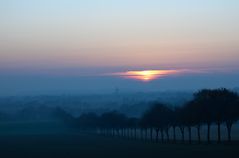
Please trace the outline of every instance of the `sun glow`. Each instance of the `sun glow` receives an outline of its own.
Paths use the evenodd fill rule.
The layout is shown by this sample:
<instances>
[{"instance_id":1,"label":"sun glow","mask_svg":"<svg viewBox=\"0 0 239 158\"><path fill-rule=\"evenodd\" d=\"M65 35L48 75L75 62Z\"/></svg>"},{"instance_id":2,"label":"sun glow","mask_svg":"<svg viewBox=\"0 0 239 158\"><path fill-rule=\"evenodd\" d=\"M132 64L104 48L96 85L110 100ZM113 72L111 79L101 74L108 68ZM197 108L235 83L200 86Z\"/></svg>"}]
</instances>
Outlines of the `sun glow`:
<instances>
[{"instance_id":1,"label":"sun glow","mask_svg":"<svg viewBox=\"0 0 239 158\"><path fill-rule=\"evenodd\" d=\"M113 74L124 78L133 79L134 79L142 81L147 82L157 79L161 77L170 75L175 74L177 74L181 72L180 70L145 70L141 71L129 71L125 72L115 73Z\"/></svg>"}]
</instances>

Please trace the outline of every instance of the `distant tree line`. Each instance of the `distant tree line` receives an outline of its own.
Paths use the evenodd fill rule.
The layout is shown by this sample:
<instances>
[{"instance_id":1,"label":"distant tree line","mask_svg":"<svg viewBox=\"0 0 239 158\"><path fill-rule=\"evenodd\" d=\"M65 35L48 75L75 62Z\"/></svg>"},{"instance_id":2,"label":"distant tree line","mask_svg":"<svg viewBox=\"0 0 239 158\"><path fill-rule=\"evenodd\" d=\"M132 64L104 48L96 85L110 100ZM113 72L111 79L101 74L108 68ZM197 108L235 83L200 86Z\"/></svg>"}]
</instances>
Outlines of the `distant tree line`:
<instances>
[{"instance_id":1,"label":"distant tree line","mask_svg":"<svg viewBox=\"0 0 239 158\"><path fill-rule=\"evenodd\" d=\"M170 107L169 105L161 103L155 103L139 118L128 117L125 115L116 111L107 112L100 115L93 113L83 114L75 120L76 126L88 132L95 132L102 135L135 139L149 140L157 142L161 139L161 142L175 142L180 141L185 142L185 131L187 130L188 142L192 144L192 128L196 128L198 144L202 142L201 133L201 128L206 125L207 129L207 142L211 144L211 125L217 125L217 142L221 144L221 126L226 124L227 132L227 138L229 142L232 140L231 133L233 124L239 120L239 98L238 94L225 88L220 89L204 89L195 93L193 99L189 101L182 106L178 107ZM178 128L181 136L180 140L177 140L176 131ZM173 130L170 134L169 130Z\"/></svg>"}]
</instances>

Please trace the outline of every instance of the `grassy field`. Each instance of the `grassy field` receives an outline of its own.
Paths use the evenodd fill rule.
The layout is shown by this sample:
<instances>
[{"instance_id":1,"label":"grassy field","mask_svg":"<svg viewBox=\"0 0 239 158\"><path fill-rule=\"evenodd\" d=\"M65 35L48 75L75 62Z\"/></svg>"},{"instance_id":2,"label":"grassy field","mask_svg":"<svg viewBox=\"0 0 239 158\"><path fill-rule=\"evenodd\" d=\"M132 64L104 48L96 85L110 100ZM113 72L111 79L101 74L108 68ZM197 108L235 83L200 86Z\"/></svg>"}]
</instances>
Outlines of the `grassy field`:
<instances>
[{"instance_id":1,"label":"grassy field","mask_svg":"<svg viewBox=\"0 0 239 158\"><path fill-rule=\"evenodd\" d=\"M186 158L184 157L204 158L208 157L212 158L219 157L239 157L239 143L229 144L223 144L219 145L215 144L207 145L206 144L202 145L172 144L166 144L154 143L130 140L119 138L114 138L97 135L93 135L65 129L58 127L60 126L46 125L48 126L38 125L38 129L34 126L25 125L25 129L21 124L16 130L12 127L7 129L1 126L0 139L0 157L4 158L77 158L97 157L108 158L121 158L125 157L140 158L160 157L165 158L170 157ZM21 127L21 130L18 128Z\"/></svg>"}]
</instances>

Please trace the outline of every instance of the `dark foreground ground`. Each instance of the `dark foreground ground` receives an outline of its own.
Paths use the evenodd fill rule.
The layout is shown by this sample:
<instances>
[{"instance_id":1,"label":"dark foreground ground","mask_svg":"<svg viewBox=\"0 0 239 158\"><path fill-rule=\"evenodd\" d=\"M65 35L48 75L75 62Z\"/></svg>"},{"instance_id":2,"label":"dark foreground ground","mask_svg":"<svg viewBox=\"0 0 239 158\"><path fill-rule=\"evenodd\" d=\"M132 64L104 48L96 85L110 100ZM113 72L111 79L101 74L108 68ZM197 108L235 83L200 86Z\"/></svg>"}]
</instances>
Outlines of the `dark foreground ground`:
<instances>
[{"instance_id":1,"label":"dark foreground ground","mask_svg":"<svg viewBox=\"0 0 239 158\"><path fill-rule=\"evenodd\" d=\"M11 129L8 132L5 128L0 129L0 158L86 158L90 157L115 158L125 158L129 157L134 158L152 158L150 157L165 158L170 157L184 158L188 157L193 158L218 158L223 157L228 158L239 157L239 143L219 145L215 144L207 145L206 144L202 145L164 144L146 142L129 140L117 138L113 138L96 135L92 135L84 133L78 133L77 131L59 130L58 128L46 130L40 128L36 131L25 129L19 132L15 130Z\"/></svg>"}]
</instances>

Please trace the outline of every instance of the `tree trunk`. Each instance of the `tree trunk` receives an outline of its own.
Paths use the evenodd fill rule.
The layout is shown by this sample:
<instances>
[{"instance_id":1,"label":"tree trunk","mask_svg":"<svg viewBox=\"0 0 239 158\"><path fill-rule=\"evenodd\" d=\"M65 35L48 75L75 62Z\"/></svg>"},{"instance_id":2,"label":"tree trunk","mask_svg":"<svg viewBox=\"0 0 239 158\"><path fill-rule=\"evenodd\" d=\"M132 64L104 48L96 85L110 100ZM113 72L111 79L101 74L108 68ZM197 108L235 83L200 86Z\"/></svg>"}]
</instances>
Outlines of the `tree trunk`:
<instances>
[{"instance_id":1,"label":"tree trunk","mask_svg":"<svg viewBox=\"0 0 239 158\"><path fill-rule=\"evenodd\" d=\"M130 140L132 137L132 128L129 128L130 134Z\"/></svg>"},{"instance_id":2,"label":"tree trunk","mask_svg":"<svg viewBox=\"0 0 239 158\"><path fill-rule=\"evenodd\" d=\"M207 133L207 139L209 145L210 143L210 130L211 124L209 123L206 125L208 126Z\"/></svg>"},{"instance_id":3,"label":"tree trunk","mask_svg":"<svg viewBox=\"0 0 239 158\"><path fill-rule=\"evenodd\" d=\"M134 128L131 128L131 138L134 139Z\"/></svg>"},{"instance_id":4,"label":"tree trunk","mask_svg":"<svg viewBox=\"0 0 239 158\"><path fill-rule=\"evenodd\" d=\"M128 138L131 139L131 128L128 128Z\"/></svg>"},{"instance_id":5,"label":"tree trunk","mask_svg":"<svg viewBox=\"0 0 239 158\"><path fill-rule=\"evenodd\" d=\"M147 133L148 135L147 131L148 131L146 127L145 132L145 142L147 139Z\"/></svg>"},{"instance_id":6,"label":"tree trunk","mask_svg":"<svg viewBox=\"0 0 239 158\"><path fill-rule=\"evenodd\" d=\"M128 128L129 134L128 136L130 140L131 136L131 128Z\"/></svg>"},{"instance_id":7,"label":"tree trunk","mask_svg":"<svg viewBox=\"0 0 239 158\"><path fill-rule=\"evenodd\" d=\"M126 140L128 137L128 133L129 135L128 129L127 127L126 130Z\"/></svg>"},{"instance_id":8,"label":"tree trunk","mask_svg":"<svg viewBox=\"0 0 239 158\"><path fill-rule=\"evenodd\" d=\"M125 139L126 136L127 138L127 132L125 127L123 130L124 135L123 133Z\"/></svg>"},{"instance_id":9,"label":"tree trunk","mask_svg":"<svg viewBox=\"0 0 239 158\"><path fill-rule=\"evenodd\" d=\"M143 129L141 127L140 132L140 137L142 141L143 139Z\"/></svg>"},{"instance_id":10,"label":"tree trunk","mask_svg":"<svg viewBox=\"0 0 239 158\"><path fill-rule=\"evenodd\" d=\"M169 142L169 128L166 128L166 132L167 142Z\"/></svg>"},{"instance_id":11,"label":"tree trunk","mask_svg":"<svg viewBox=\"0 0 239 158\"><path fill-rule=\"evenodd\" d=\"M176 140L176 129L175 128L177 127L173 126L173 139L175 144Z\"/></svg>"},{"instance_id":12,"label":"tree trunk","mask_svg":"<svg viewBox=\"0 0 239 158\"><path fill-rule=\"evenodd\" d=\"M218 122L217 125L218 129L217 127L218 133L218 142L216 143L221 143L221 131L220 127L221 123Z\"/></svg>"},{"instance_id":13,"label":"tree trunk","mask_svg":"<svg viewBox=\"0 0 239 158\"><path fill-rule=\"evenodd\" d=\"M134 138L137 139L137 130L138 129L134 128Z\"/></svg>"},{"instance_id":14,"label":"tree trunk","mask_svg":"<svg viewBox=\"0 0 239 158\"><path fill-rule=\"evenodd\" d=\"M116 136L119 137L119 128L117 128L116 131Z\"/></svg>"},{"instance_id":15,"label":"tree trunk","mask_svg":"<svg viewBox=\"0 0 239 158\"><path fill-rule=\"evenodd\" d=\"M191 133L191 126L188 126L188 130L189 134L188 133L189 137L189 144L192 144Z\"/></svg>"},{"instance_id":16,"label":"tree trunk","mask_svg":"<svg viewBox=\"0 0 239 158\"><path fill-rule=\"evenodd\" d=\"M132 128L129 128L130 132L130 140L132 137Z\"/></svg>"},{"instance_id":17,"label":"tree trunk","mask_svg":"<svg viewBox=\"0 0 239 158\"><path fill-rule=\"evenodd\" d=\"M129 134L128 136L130 140L131 136L131 128L128 128Z\"/></svg>"},{"instance_id":18,"label":"tree trunk","mask_svg":"<svg viewBox=\"0 0 239 158\"><path fill-rule=\"evenodd\" d=\"M184 138L184 127L180 127L180 129L182 137L182 141L184 144L185 139Z\"/></svg>"},{"instance_id":19,"label":"tree trunk","mask_svg":"<svg viewBox=\"0 0 239 158\"><path fill-rule=\"evenodd\" d=\"M163 144L164 140L164 133L162 129L161 130L161 141Z\"/></svg>"},{"instance_id":20,"label":"tree trunk","mask_svg":"<svg viewBox=\"0 0 239 158\"><path fill-rule=\"evenodd\" d=\"M130 128L127 129L128 133L128 139L130 139Z\"/></svg>"},{"instance_id":21,"label":"tree trunk","mask_svg":"<svg viewBox=\"0 0 239 158\"><path fill-rule=\"evenodd\" d=\"M114 138L116 134L115 133L115 129L113 128L112 135Z\"/></svg>"},{"instance_id":22,"label":"tree trunk","mask_svg":"<svg viewBox=\"0 0 239 158\"><path fill-rule=\"evenodd\" d=\"M126 140L128 137L128 128L126 128L125 130L126 134L125 132L126 136Z\"/></svg>"},{"instance_id":23,"label":"tree trunk","mask_svg":"<svg viewBox=\"0 0 239 158\"><path fill-rule=\"evenodd\" d=\"M158 142L159 138L159 129L156 129L156 142Z\"/></svg>"},{"instance_id":24,"label":"tree trunk","mask_svg":"<svg viewBox=\"0 0 239 158\"><path fill-rule=\"evenodd\" d=\"M228 142L231 142L231 134L232 122L227 122L226 124L227 128L228 140Z\"/></svg>"},{"instance_id":25,"label":"tree trunk","mask_svg":"<svg viewBox=\"0 0 239 158\"><path fill-rule=\"evenodd\" d=\"M198 142L200 145L201 142L201 135L200 130L201 126L199 124L197 127Z\"/></svg>"},{"instance_id":26,"label":"tree trunk","mask_svg":"<svg viewBox=\"0 0 239 158\"><path fill-rule=\"evenodd\" d=\"M153 141L153 130L154 129L150 128L150 140Z\"/></svg>"}]
</instances>

